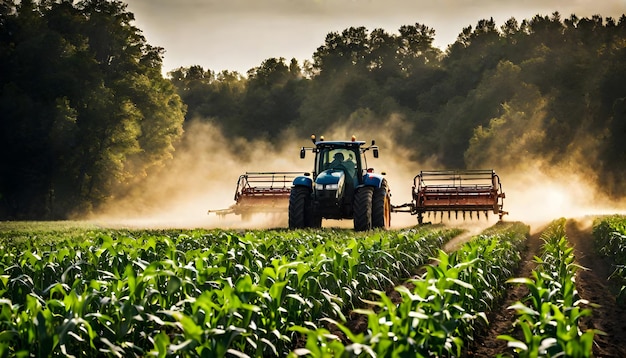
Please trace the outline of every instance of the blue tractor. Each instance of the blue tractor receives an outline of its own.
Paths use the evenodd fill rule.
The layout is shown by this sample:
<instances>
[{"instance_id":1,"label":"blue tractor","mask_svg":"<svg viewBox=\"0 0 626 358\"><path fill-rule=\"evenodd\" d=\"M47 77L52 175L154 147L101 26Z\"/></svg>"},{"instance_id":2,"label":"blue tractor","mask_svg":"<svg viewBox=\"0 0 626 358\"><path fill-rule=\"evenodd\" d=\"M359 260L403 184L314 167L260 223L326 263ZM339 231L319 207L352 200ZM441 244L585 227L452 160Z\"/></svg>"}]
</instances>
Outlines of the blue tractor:
<instances>
[{"instance_id":1,"label":"blue tractor","mask_svg":"<svg viewBox=\"0 0 626 358\"><path fill-rule=\"evenodd\" d=\"M322 224L322 219L353 219L355 231L364 231L377 228L388 229L390 225L391 214L390 191L386 180L383 175L374 173L372 168L368 168L365 155L367 151L372 150L374 158L378 158L378 148L373 140L371 146L365 146L365 141L357 141L354 135L350 141L325 141L322 136L318 141L314 134L311 138L315 146L311 148L302 147L300 157L305 159L306 151L311 151L316 154L312 176L308 174L294 178L289 200L289 228L319 228Z\"/></svg>"}]
</instances>

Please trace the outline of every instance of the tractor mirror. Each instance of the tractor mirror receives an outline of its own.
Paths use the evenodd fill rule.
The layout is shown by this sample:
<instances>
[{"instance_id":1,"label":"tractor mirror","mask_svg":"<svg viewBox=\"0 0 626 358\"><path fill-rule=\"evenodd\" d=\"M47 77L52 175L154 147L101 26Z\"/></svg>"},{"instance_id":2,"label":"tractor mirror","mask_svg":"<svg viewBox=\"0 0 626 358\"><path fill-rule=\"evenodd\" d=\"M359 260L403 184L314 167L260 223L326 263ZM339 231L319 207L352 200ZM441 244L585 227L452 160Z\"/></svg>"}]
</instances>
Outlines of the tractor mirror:
<instances>
[{"instance_id":1,"label":"tractor mirror","mask_svg":"<svg viewBox=\"0 0 626 358\"><path fill-rule=\"evenodd\" d=\"M300 158L303 159L305 158L305 149L303 148L301 148L300 154Z\"/></svg>"},{"instance_id":2,"label":"tractor mirror","mask_svg":"<svg viewBox=\"0 0 626 358\"><path fill-rule=\"evenodd\" d=\"M373 154L374 158L378 158L379 156L379 152L377 147L374 147L373 150Z\"/></svg>"}]
</instances>

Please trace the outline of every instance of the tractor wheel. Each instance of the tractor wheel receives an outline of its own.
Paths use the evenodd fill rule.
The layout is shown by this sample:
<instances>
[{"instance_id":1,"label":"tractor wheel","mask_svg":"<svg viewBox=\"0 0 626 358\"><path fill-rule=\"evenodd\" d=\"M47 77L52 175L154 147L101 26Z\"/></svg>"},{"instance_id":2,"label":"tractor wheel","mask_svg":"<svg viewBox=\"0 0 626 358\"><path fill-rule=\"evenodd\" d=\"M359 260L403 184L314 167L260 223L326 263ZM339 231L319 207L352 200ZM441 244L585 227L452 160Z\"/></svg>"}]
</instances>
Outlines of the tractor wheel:
<instances>
[{"instance_id":1,"label":"tractor wheel","mask_svg":"<svg viewBox=\"0 0 626 358\"><path fill-rule=\"evenodd\" d=\"M391 210L390 197L388 193L388 186L387 182L384 178L382 182L380 188L374 189L372 201L372 228L379 228L387 230L390 228L391 214Z\"/></svg>"},{"instance_id":2,"label":"tractor wheel","mask_svg":"<svg viewBox=\"0 0 626 358\"><path fill-rule=\"evenodd\" d=\"M311 220L308 226L309 226L312 228L321 228L322 226L322 218L320 215L313 213L312 212L311 219Z\"/></svg>"},{"instance_id":3,"label":"tractor wheel","mask_svg":"<svg viewBox=\"0 0 626 358\"><path fill-rule=\"evenodd\" d=\"M294 229L305 228L309 226L311 205L310 192L309 188L295 186L290 193L288 214L289 228Z\"/></svg>"},{"instance_id":4,"label":"tractor wheel","mask_svg":"<svg viewBox=\"0 0 626 358\"><path fill-rule=\"evenodd\" d=\"M362 187L356 191L354 201L354 227L355 231L366 231L372 229L372 201L374 189L373 187Z\"/></svg>"}]
</instances>

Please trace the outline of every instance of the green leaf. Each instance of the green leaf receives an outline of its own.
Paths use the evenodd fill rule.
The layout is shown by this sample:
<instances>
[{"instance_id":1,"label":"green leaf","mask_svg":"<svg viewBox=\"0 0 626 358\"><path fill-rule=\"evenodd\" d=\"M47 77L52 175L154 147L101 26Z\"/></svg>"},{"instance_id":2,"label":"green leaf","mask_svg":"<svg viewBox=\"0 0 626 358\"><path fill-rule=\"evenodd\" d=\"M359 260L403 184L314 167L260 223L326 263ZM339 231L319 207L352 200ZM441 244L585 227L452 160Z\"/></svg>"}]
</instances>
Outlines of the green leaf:
<instances>
[{"instance_id":1,"label":"green leaf","mask_svg":"<svg viewBox=\"0 0 626 358\"><path fill-rule=\"evenodd\" d=\"M182 284L182 283L181 279L176 276L170 276L167 283L167 292L170 296L177 292L180 288Z\"/></svg>"}]
</instances>

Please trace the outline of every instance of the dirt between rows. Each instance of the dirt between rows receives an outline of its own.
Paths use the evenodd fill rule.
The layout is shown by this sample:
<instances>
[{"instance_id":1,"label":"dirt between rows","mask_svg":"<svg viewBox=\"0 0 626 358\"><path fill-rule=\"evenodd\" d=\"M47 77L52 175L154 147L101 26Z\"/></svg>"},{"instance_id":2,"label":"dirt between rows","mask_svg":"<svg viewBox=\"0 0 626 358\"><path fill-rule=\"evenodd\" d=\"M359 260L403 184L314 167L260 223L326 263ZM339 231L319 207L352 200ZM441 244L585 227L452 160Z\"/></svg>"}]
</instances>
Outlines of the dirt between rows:
<instances>
[{"instance_id":1,"label":"dirt between rows","mask_svg":"<svg viewBox=\"0 0 626 358\"><path fill-rule=\"evenodd\" d=\"M618 305L615 300L616 288L607 280L612 272L611 265L595 252L592 239L591 226L588 220L567 220L566 231L568 241L574 248L576 262L584 268L579 270L576 277L576 287L581 297L589 302L592 309L592 316L584 318L580 325L581 330L596 329L606 333L594 335L593 357L626 357L626 309ZM514 312L506 308L514 303L523 299L529 292L524 285L512 285L508 289L504 300L500 306L488 315L490 323L489 329L479 335L471 346L467 355L471 357L493 357L499 354L507 353L513 355L513 351L507 348L507 342L496 338L499 335L506 334L520 337L518 332L513 329L513 323L515 319ZM540 255L543 242L540 238L542 227L527 240L525 257L515 277L530 277L532 271L536 266L533 258Z\"/></svg>"}]
</instances>

